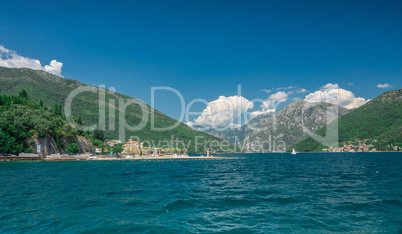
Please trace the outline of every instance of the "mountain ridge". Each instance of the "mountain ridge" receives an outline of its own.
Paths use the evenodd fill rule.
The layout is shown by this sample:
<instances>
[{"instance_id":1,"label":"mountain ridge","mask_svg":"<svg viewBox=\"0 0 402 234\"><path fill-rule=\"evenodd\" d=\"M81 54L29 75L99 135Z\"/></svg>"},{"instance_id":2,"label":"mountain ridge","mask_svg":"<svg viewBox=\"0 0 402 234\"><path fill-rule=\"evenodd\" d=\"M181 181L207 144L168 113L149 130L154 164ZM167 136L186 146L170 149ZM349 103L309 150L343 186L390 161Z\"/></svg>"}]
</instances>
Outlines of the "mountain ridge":
<instances>
[{"instance_id":1,"label":"mountain ridge","mask_svg":"<svg viewBox=\"0 0 402 234\"><path fill-rule=\"evenodd\" d=\"M315 131L327 124L326 123L327 111L329 109L332 120L351 111L347 109L330 103L311 103L304 101L298 101L288 105L272 114L266 114L255 117L248 123L238 128L221 131L210 129L203 130L206 132L221 138L233 144L237 143L238 146L247 152L261 152L265 150L251 150L252 146L250 142L254 142L257 144L264 142L270 139L272 147L274 141L273 136L277 140L283 139L286 148L296 143L304 138L308 134L303 131L303 124L310 130ZM276 123L276 129L273 129L274 123Z\"/></svg>"},{"instance_id":2,"label":"mountain ridge","mask_svg":"<svg viewBox=\"0 0 402 234\"><path fill-rule=\"evenodd\" d=\"M340 147L346 144L355 144L364 139L368 139L377 143L373 144L372 148L376 148L380 147L379 150L388 150L391 145L402 147L402 119L400 118L402 115L402 89L398 89L385 92L360 107L341 117L328 125L323 127L315 132L317 135L322 136L329 134L329 139L334 139L338 142L336 147ZM292 146L299 151L320 151L329 146L326 146L316 141L312 137L308 137Z\"/></svg>"},{"instance_id":3,"label":"mountain ridge","mask_svg":"<svg viewBox=\"0 0 402 234\"><path fill-rule=\"evenodd\" d=\"M254 131L245 138L240 144L244 147L247 152L255 152L253 145L268 141L269 150L266 150L264 146L261 146L262 150L257 150L257 152L273 152L284 151L294 144L307 136L307 132L303 128L313 131L317 130L329 122L349 112L348 109L329 103L312 103L304 101L299 101L288 105L271 116L263 120L264 122L259 125L265 127L260 130Z\"/></svg>"},{"instance_id":4,"label":"mountain ridge","mask_svg":"<svg viewBox=\"0 0 402 234\"><path fill-rule=\"evenodd\" d=\"M42 100L47 106L51 106L63 104L66 100L68 95L75 89L81 87L89 87L95 90L95 93L91 92L86 92L75 97L72 107L72 114L75 116L80 116L86 125L99 124L99 94L101 88L94 86L85 84L75 80L64 78L42 71L25 68L10 68L0 67L0 94L9 95L17 95L22 89L26 90L30 97L36 101ZM150 114L155 114L155 127L162 128L174 125L178 121L168 116L167 116L145 104L147 110L149 115L145 127L140 131L134 131L128 130L124 140L128 140L132 136L138 137L142 141L154 141L171 140L172 136L186 143L190 142L190 152L203 152L206 150L196 146L195 137L198 136L202 138L207 145L212 141L222 142L222 139L210 135L193 129L181 122L174 128L168 131L161 132L153 131L152 132ZM105 117L106 121L106 127L105 136L110 139L119 139L119 134L116 129L120 126L119 113L123 113L121 107L117 105L119 99L127 100L132 99L137 101L139 100L122 94L112 92L104 89L106 105L105 112L101 117ZM139 105L135 104L127 106L125 120L131 125L136 126L140 124L143 116ZM108 121L113 112L115 115L115 121L110 123L116 127L114 131L110 126ZM111 102L112 99L116 100L114 106ZM181 148L186 147L181 143Z\"/></svg>"}]
</instances>

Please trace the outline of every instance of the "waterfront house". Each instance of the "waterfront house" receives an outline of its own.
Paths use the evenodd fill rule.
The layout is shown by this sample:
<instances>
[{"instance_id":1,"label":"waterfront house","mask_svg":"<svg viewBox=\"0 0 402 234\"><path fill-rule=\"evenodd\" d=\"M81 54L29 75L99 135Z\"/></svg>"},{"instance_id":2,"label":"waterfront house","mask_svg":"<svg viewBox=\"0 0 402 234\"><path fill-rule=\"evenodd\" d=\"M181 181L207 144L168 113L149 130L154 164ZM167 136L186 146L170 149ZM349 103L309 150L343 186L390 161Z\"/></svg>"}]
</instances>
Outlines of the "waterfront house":
<instances>
[{"instance_id":1,"label":"waterfront house","mask_svg":"<svg viewBox=\"0 0 402 234\"><path fill-rule=\"evenodd\" d=\"M123 143L122 149L123 147L123 153L128 154L140 155L143 150L142 147L142 143L138 143L140 142L129 140L131 141L127 141L124 145Z\"/></svg>"}]
</instances>

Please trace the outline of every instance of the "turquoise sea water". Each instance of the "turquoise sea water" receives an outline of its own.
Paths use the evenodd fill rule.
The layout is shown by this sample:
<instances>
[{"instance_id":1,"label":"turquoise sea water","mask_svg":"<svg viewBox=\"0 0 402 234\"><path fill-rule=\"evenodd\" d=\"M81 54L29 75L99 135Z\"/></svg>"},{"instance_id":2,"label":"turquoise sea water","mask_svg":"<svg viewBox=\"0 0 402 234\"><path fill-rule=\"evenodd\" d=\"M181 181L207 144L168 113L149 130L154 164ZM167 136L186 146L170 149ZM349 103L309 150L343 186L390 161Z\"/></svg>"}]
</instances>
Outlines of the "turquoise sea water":
<instances>
[{"instance_id":1,"label":"turquoise sea water","mask_svg":"<svg viewBox=\"0 0 402 234\"><path fill-rule=\"evenodd\" d=\"M161 162L106 161L46 162L0 162L0 232L70 233L75 232L264 232L402 232L402 153L364 153L304 154L300 153L294 156L289 154L245 154L246 159L237 160Z\"/></svg>"}]
</instances>

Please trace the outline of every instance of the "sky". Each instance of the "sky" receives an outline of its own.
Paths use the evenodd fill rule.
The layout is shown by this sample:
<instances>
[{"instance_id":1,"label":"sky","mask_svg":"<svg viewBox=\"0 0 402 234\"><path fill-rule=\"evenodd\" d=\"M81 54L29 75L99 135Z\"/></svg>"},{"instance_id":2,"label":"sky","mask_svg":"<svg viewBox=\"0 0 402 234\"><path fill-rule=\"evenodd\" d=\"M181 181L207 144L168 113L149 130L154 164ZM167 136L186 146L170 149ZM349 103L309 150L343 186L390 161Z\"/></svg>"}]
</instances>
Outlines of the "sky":
<instances>
[{"instance_id":1,"label":"sky","mask_svg":"<svg viewBox=\"0 0 402 234\"><path fill-rule=\"evenodd\" d=\"M152 87L171 87L182 95L186 106L194 99L203 99L206 103L197 102L188 109L193 112L200 112L190 118L191 123L204 125L210 120L209 112L215 105L217 111L225 110L221 103L243 101L242 113L245 109L254 115L271 111L270 103L275 100L280 102L279 108L297 100L314 99L322 93L331 94L336 87L339 96L337 104L349 108L355 108L386 91L402 88L402 0L378 1L231 1L84 1L0 1L0 66L25 66L45 71L92 85L104 85L108 88L114 87L117 92L141 99L148 104L152 103ZM180 99L174 92L157 90L154 97L155 108L171 117L178 119L181 112ZM223 114L219 121L227 123L228 117Z\"/></svg>"}]
</instances>

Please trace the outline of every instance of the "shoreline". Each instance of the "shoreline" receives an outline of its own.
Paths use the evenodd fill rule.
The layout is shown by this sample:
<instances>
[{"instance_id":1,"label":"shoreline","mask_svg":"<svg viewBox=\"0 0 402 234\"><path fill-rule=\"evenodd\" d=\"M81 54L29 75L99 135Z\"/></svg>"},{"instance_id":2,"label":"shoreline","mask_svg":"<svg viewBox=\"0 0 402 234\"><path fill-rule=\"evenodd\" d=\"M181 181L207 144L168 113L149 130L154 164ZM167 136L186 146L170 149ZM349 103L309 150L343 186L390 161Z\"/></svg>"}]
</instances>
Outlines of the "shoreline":
<instances>
[{"instance_id":1,"label":"shoreline","mask_svg":"<svg viewBox=\"0 0 402 234\"><path fill-rule=\"evenodd\" d=\"M224 157L214 156L210 157L202 156L176 156L172 155L164 156L132 156L119 158L115 157L105 156L98 156L76 155L77 156L69 155L62 156L48 156L44 157L38 156L4 156L0 157L0 161L190 161L213 160L232 160L241 159L245 157Z\"/></svg>"},{"instance_id":2,"label":"shoreline","mask_svg":"<svg viewBox=\"0 0 402 234\"><path fill-rule=\"evenodd\" d=\"M0 156L0 162L3 161L184 161L207 160L225 160L244 159L245 157L238 156L228 157L223 155L232 154L236 155L243 154L278 154L291 155L288 152L284 153L271 152L269 153L236 153L218 154L215 156L209 157L201 155L187 156L177 156L173 155L159 156L131 156L127 155L119 158L107 155L98 156L82 155L51 155L44 157L35 155L7 156ZM401 153L402 151L378 151L374 152L298 152L295 156L298 154L314 154L321 153L330 154L345 153L349 154L372 153Z\"/></svg>"}]
</instances>

